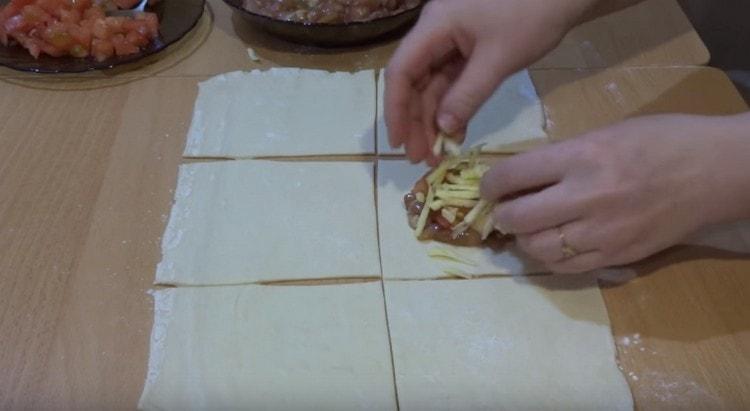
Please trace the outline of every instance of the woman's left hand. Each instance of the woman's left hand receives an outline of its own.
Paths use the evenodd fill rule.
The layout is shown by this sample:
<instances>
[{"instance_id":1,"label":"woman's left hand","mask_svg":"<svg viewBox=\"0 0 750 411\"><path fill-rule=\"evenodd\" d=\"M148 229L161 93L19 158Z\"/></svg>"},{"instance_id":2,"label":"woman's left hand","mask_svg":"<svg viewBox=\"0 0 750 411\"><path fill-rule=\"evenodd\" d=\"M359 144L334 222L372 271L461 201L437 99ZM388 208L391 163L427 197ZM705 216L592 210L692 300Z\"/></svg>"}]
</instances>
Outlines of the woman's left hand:
<instances>
[{"instance_id":1,"label":"woman's left hand","mask_svg":"<svg viewBox=\"0 0 750 411\"><path fill-rule=\"evenodd\" d=\"M489 200L508 198L520 192L533 192L501 203L493 212L494 223L502 232L515 234L519 246L531 256L545 263L550 270L557 272L579 272L636 261L676 244L689 234L706 225L750 216L750 114L729 117L706 117L682 115L667 115L637 118L563 142L547 146L503 160L487 172L482 182L482 195Z\"/></svg>"}]
</instances>

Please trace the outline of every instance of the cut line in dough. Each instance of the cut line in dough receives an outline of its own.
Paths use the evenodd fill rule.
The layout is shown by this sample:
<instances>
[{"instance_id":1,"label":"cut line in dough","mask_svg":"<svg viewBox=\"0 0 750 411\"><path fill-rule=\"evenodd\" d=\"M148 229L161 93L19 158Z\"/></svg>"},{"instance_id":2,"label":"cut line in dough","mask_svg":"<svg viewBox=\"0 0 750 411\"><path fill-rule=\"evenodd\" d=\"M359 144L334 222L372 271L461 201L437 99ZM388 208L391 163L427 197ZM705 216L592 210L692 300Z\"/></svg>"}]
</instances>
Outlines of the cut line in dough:
<instances>
[{"instance_id":1,"label":"cut line in dough","mask_svg":"<svg viewBox=\"0 0 750 411\"><path fill-rule=\"evenodd\" d=\"M184 153L184 157L231 158L249 158L279 156L374 154L375 88L375 71L369 70L352 73L290 68L274 68L266 71L233 72L220 75L200 83L191 124Z\"/></svg>"},{"instance_id":2,"label":"cut line in dough","mask_svg":"<svg viewBox=\"0 0 750 411\"><path fill-rule=\"evenodd\" d=\"M482 153L516 153L549 142L544 128L546 123L543 106L527 70L523 70L507 78L504 82L480 109L474 118L470 121L464 146L469 147L482 145ZM379 154L404 154L403 148L393 149L388 142L388 132L384 117L385 71L380 71L378 82L378 107L377 130L378 150Z\"/></svg>"}]
</instances>

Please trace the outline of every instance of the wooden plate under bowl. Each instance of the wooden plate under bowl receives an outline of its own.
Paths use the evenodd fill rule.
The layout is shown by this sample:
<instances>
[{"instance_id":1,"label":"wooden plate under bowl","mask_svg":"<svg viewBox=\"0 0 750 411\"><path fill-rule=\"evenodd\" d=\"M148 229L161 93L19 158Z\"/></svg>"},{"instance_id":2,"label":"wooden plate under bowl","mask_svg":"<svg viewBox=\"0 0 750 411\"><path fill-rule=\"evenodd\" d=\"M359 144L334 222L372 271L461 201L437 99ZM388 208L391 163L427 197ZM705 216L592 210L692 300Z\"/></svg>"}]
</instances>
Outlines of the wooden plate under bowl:
<instances>
[{"instance_id":1,"label":"wooden plate under bowl","mask_svg":"<svg viewBox=\"0 0 750 411\"><path fill-rule=\"evenodd\" d=\"M21 71L41 73L79 73L94 70L109 69L122 64L132 63L161 51L182 38L195 26L204 12L205 0L162 0L148 10L157 14L160 22L160 36L148 46L136 54L120 57L114 57L101 62L97 62L94 58L54 57L43 55L36 59L25 49L18 45L6 47L0 45L0 65ZM5 5L10 0L0 0L0 6Z\"/></svg>"},{"instance_id":2,"label":"wooden plate under bowl","mask_svg":"<svg viewBox=\"0 0 750 411\"><path fill-rule=\"evenodd\" d=\"M249 11L243 7L243 0L225 0L223 1L237 12L249 23L276 36L295 43L309 45L325 47L339 47L360 45L377 40L406 28L415 22L421 10L421 5L394 15L363 22L340 23L334 24L312 23L305 23L274 19L270 17Z\"/></svg>"}]
</instances>

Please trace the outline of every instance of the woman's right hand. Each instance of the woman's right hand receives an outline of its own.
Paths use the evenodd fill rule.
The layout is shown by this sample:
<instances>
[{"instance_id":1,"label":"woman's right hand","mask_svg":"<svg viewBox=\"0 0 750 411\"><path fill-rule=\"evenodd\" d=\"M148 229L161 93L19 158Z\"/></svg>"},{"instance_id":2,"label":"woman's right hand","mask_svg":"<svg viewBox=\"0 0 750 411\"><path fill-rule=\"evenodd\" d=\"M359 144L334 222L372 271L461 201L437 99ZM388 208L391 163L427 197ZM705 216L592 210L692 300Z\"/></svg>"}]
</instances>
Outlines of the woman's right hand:
<instances>
[{"instance_id":1,"label":"woman's right hand","mask_svg":"<svg viewBox=\"0 0 750 411\"><path fill-rule=\"evenodd\" d=\"M461 142L469 120L506 77L534 62L556 46L570 28L577 24L598 1L592 0L432 0L426 5L418 23L406 37L394 55L386 71L385 113L391 147L404 145L409 159L414 162L426 160L433 165L437 160L430 152L439 130Z\"/></svg>"}]
</instances>

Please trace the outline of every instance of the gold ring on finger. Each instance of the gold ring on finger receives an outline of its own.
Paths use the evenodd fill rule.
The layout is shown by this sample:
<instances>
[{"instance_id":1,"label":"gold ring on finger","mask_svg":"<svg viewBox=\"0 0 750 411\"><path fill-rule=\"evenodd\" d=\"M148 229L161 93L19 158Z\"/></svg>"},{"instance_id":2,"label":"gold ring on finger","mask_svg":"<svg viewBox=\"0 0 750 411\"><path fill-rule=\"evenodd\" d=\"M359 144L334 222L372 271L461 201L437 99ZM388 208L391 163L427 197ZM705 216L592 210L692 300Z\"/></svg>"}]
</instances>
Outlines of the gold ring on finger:
<instances>
[{"instance_id":1,"label":"gold ring on finger","mask_svg":"<svg viewBox=\"0 0 750 411\"><path fill-rule=\"evenodd\" d=\"M575 248L568 243L565 235L562 229L562 227L558 227L558 233L561 244L561 252L564 259L569 259L574 257L578 255L579 253Z\"/></svg>"}]
</instances>

